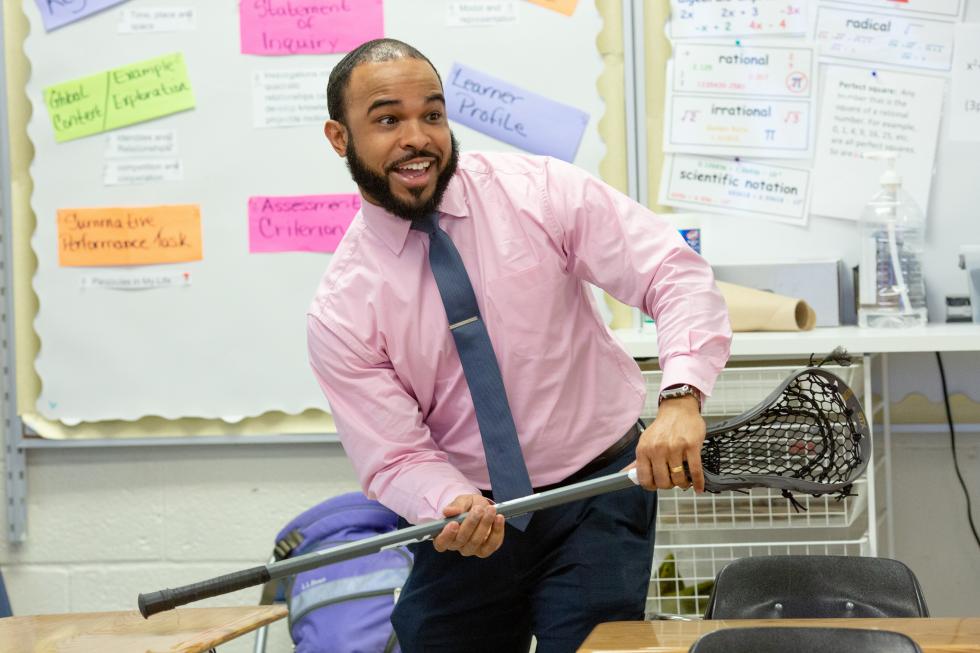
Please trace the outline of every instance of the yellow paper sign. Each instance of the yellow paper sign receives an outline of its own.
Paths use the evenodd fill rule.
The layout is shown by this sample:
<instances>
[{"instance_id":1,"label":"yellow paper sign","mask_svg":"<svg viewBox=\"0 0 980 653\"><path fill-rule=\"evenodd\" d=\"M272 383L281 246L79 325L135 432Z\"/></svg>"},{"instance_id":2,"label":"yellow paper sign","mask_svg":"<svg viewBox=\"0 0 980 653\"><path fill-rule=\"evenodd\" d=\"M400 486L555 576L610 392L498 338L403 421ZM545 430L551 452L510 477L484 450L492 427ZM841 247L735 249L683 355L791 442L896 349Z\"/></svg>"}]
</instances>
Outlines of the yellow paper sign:
<instances>
[{"instance_id":1,"label":"yellow paper sign","mask_svg":"<svg viewBox=\"0 0 980 653\"><path fill-rule=\"evenodd\" d=\"M59 209L57 213L60 266L116 266L158 264L202 260L202 242L199 205L164 205L160 206L132 207L81 208Z\"/></svg>"},{"instance_id":2,"label":"yellow paper sign","mask_svg":"<svg viewBox=\"0 0 980 653\"><path fill-rule=\"evenodd\" d=\"M56 141L62 142L153 119L158 117L193 108L195 104L182 53L173 53L49 87L44 90L44 98L54 129Z\"/></svg>"},{"instance_id":3,"label":"yellow paper sign","mask_svg":"<svg viewBox=\"0 0 980 653\"><path fill-rule=\"evenodd\" d=\"M555 11L570 17L574 12L578 3L578 0L528 0L532 3Z\"/></svg>"}]
</instances>

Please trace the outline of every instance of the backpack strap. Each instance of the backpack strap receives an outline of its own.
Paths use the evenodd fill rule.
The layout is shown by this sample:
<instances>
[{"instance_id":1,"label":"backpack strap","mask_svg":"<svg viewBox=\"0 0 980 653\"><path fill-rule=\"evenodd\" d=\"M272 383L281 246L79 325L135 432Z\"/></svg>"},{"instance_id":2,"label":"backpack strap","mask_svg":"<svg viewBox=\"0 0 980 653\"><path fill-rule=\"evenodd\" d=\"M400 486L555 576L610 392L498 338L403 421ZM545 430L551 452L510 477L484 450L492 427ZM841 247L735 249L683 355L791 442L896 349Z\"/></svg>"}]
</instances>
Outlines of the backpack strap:
<instances>
[{"instance_id":1,"label":"backpack strap","mask_svg":"<svg viewBox=\"0 0 980 653\"><path fill-rule=\"evenodd\" d=\"M294 529L281 539L276 542L273 552L273 557L276 562L280 561L288 557L303 541L303 537L298 529ZM263 585L260 601L260 605L270 605L274 603L278 589L282 583L282 580L276 579L269 581Z\"/></svg>"},{"instance_id":2,"label":"backpack strap","mask_svg":"<svg viewBox=\"0 0 980 653\"><path fill-rule=\"evenodd\" d=\"M280 561L288 557L303 541L303 536L297 528L288 533L281 539L277 541L274 548L273 555L276 561Z\"/></svg>"}]
</instances>

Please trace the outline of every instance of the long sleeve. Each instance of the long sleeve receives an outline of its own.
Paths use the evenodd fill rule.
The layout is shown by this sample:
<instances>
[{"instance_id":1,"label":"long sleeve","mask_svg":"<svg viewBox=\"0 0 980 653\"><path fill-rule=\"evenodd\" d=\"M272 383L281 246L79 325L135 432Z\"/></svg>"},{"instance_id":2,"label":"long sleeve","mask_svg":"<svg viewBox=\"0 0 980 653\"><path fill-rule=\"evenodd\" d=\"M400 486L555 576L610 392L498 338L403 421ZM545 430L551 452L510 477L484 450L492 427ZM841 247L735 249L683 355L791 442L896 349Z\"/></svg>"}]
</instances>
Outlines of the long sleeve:
<instances>
[{"instance_id":1,"label":"long sleeve","mask_svg":"<svg viewBox=\"0 0 980 653\"><path fill-rule=\"evenodd\" d=\"M656 319L660 367L663 371L662 388L679 383L693 384L706 395L711 393L716 378L729 357L731 336L727 307L706 261L689 247L670 223L626 196L573 166L557 160L549 159L545 196L551 214L545 217L553 238L564 254L567 271L598 286L620 301L639 308Z\"/></svg>"},{"instance_id":2,"label":"long sleeve","mask_svg":"<svg viewBox=\"0 0 980 653\"><path fill-rule=\"evenodd\" d=\"M316 378L327 398L343 444L367 495L378 500L412 523L442 519L441 509L459 495L479 493L449 461L446 454L438 449L423 421L418 404L401 383L388 362L380 358L373 360L369 352L354 343L346 342L311 314L308 318L308 346L310 362Z\"/></svg>"}]
</instances>

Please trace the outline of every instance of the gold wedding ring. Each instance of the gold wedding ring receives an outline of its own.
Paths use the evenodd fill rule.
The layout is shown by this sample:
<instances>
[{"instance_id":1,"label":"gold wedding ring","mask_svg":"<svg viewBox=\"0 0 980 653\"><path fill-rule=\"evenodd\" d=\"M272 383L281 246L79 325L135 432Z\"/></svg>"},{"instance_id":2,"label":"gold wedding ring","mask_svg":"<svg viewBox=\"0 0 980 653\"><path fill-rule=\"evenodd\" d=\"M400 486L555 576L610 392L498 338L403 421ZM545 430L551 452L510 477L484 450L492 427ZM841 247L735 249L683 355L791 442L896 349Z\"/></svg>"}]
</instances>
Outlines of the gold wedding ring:
<instances>
[{"instance_id":1,"label":"gold wedding ring","mask_svg":"<svg viewBox=\"0 0 980 653\"><path fill-rule=\"evenodd\" d=\"M683 472L685 468L684 468L683 464L678 466L670 468L670 472L673 474Z\"/></svg>"}]
</instances>

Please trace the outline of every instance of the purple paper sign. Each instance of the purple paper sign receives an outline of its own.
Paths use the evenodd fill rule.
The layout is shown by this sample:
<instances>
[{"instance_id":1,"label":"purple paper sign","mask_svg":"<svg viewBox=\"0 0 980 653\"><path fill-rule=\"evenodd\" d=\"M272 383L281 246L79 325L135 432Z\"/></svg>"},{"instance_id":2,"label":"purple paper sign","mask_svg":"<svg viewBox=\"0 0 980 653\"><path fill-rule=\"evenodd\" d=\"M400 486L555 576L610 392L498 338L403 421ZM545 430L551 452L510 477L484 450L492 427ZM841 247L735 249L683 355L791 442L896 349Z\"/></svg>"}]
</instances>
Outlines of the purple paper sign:
<instances>
[{"instance_id":1,"label":"purple paper sign","mask_svg":"<svg viewBox=\"0 0 980 653\"><path fill-rule=\"evenodd\" d=\"M383 36L383 0L240 0L240 15L241 52L245 54L272 55L324 54L349 52L363 43Z\"/></svg>"},{"instance_id":2,"label":"purple paper sign","mask_svg":"<svg viewBox=\"0 0 980 653\"><path fill-rule=\"evenodd\" d=\"M255 196L249 198L249 252L254 253L282 252L293 251L334 252L361 204L359 194L338 194L333 195L283 196Z\"/></svg>"},{"instance_id":3,"label":"purple paper sign","mask_svg":"<svg viewBox=\"0 0 980 653\"><path fill-rule=\"evenodd\" d=\"M110 7L121 3L127 0L36 0L43 22L46 31L51 31L57 28L79 20Z\"/></svg>"},{"instance_id":4,"label":"purple paper sign","mask_svg":"<svg viewBox=\"0 0 980 653\"><path fill-rule=\"evenodd\" d=\"M457 64L453 65L445 84L447 112L450 119L531 153L552 156L569 162L573 162L590 116L581 110L549 99L478 71Z\"/></svg>"}]
</instances>

